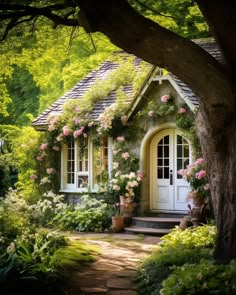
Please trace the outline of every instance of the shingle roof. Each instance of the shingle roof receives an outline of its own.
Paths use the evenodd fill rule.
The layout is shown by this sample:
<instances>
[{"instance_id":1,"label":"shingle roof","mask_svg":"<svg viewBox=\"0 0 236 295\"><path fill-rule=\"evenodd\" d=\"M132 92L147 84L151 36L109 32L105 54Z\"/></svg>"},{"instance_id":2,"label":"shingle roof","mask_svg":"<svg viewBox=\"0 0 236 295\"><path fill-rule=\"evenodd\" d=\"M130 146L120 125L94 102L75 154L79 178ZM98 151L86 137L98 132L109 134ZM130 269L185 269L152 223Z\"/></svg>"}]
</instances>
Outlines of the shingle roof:
<instances>
[{"instance_id":1,"label":"shingle roof","mask_svg":"<svg viewBox=\"0 0 236 295\"><path fill-rule=\"evenodd\" d=\"M91 72L70 90L57 100L41 114L32 122L32 126L39 130L44 130L47 126L47 120L50 115L55 113L60 114L63 110L63 106L67 100L81 99L83 95L87 92L96 81L105 79L112 71L119 67L118 64L110 61L106 61L102 63L99 69L97 69ZM182 81L172 74L169 75L171 81L177 85L178 89L182 94L188 104L192 109L198 105L198 101L196 97L190 88ZM91 113L91 117L95 120L98 118L101 113L116 100L116 94L113 90L105 99L96 102ZM213 39L202 39L195 42L206 50L218 60L222 62L222 56L219 49ZM130 101L134 98L133 93L132 85L128 85L123 88L126 94ZM137 66L141 60L137 58L136 60ZM153 75L148 74L151 80ZM155 67L151 70L155 72Z\"/></svg>"},{"instance_id":2,"label":"shingle roof","mask_svg":"<svg viewBox=\"0 0 236 295\"><path fill-rule=\"evenodd\" d=\"M32 122L32 126L39 130L47 128L47 120L49 116L55 113L59 114L63 112L63 107L66 101L76 99L81 99L86 92L91 88L94 83L98 81L105 80L106 78L111 72L119 67L119 64L114 62L109 61L105 61L99 68L91 72L70 90L58 99L41 114ZM115 102L116 98L116 92L112 90L107 97L95 103L93 109L90 114L93 120L98 119L99 115L104 112L105 109L113 103ZM131 84L127 85L123 89L129 100L131 100L133 95L133 88ZM135 62L135 66L138 66L141 60L142 59L136 58Z\"/></svg>"}]
</instances>

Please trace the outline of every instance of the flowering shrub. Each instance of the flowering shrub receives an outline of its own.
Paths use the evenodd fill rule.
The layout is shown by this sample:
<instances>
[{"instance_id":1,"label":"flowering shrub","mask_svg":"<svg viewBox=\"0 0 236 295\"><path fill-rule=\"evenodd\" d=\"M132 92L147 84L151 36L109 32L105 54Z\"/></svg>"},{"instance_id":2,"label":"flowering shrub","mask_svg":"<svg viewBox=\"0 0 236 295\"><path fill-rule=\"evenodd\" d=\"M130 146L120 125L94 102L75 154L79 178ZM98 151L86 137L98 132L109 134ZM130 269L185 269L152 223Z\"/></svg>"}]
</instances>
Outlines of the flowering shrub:
<instances>
[{"instance_id":1,"label":"flowering shrub","mask_svg":"<svg viewBox=\"0 0 236 295\"><path fill-rule=\"evenodd\" d=\"M182 169L178 171L178 174L182 176L190 185L192 189L192 191L196 191L200 193L207 199L210 193L210 186L208 182L208 179L204 159L200 158L199 158L191 165L187 166L187 169ZM191 194L189 196L191 199Z\"/></svg>"},{"instance_id":2,"label":"flowering shrub","mask_svg":"<svg viewBox=\"0 0 236 295\"><path fill-rule=\"evenodd\" d=\"M111 189L117 197L117 200L121 200L123 198L126 203L136 202L138 201L140 185L141 181L141 177L139 173L131 172L128 174L119 174L122 172L118 171L117 171L114 176L110 181L110 187Z\"/></svg>"},{"instance_id":3,"label":"flowering shrub","mask_svg":"<svg viewBox=\"0 0 236 295\"><path fill-rule=\"evenodd\" d=\"M118 136L114 144L113 149L113 164L112 179L109 180L107 188L107 193L111 196L114 203L120 203L122 199L126 203L130 203L134 202L138 204L140 195L140 188L142 177L142 173L137 170L137 162L135 158L130 152L126 139L122 136Z\"/></svg>"},{"instance_id":4,"label":"flowering shrub","mask_svg":"<svg viewBox=\"0 0 236 295\"><path fill-rule=\"evenodd\" d=\"M173 100L173 97L168 94L166 94L160 97L160 102L158 103L152 101L148 103L147 110L148 117L151 119L165 116L175 114L177 109L175 104Z\"/></svg>"},{"instance_id":5,"label":"flowering shrub","mask_svg":"<svg viewBox=\"0 0 236 295\"><path fill-rule=\"evenodd\" d=\"M53 191L49 191L45 193L44 192L43 198L42 198L35 204L31 205L28 209L30 213L32 221L41 225L48 225L48 224L52 219L54 217L59 213L64 211L68 206L64 201L64 196L62 195L58 195L52 192Z\"/></svg>"}]
</instances>

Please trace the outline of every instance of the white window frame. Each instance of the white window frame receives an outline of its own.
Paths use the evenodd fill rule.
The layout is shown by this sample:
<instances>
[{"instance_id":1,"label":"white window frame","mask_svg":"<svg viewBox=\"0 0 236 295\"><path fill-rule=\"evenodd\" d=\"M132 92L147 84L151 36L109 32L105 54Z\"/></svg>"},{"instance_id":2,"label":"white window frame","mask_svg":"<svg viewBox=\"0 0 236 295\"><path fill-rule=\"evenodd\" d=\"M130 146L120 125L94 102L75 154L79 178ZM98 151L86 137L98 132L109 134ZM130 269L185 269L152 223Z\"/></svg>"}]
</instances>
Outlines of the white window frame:
<instances>
[{"instance_id":1,"label":"white window frame","mask_svg":"<svg viewBox=\"0 0 236 295\"><path fill-rule=\"evenodd\" d=\"M82 177L83 176L83 172L78 172L78 153L79 145L77 141L75 141L75 160L74 183L72 184L68 184L67 181L67 162L68 150L68 146L67 144L63 144L61 152L61 183L60 192L71 193L77 193L90 192L97 193L99 188L97 184L95 187L92 187L93 183L94 183L93 178L93 138L88 137L88 172L85 172L84 175L88 176L88 187L86 188L79 188L78 185L78 177L79 173ZM108 137L108 174L109 178L111 177L112 165L112 160L113 156L112 151L112 138Z\"/></svg>"}]
</instances>

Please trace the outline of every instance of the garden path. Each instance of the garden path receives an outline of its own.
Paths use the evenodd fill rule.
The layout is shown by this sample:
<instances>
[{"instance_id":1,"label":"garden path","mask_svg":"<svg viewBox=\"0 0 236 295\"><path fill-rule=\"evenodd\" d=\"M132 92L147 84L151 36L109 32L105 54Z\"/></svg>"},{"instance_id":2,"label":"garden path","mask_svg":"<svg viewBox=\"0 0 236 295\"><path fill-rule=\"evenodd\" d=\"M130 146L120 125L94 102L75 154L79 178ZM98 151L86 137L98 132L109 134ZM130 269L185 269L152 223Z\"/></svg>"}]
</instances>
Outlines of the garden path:
<instances>
[{"instance_id":1,"label":"garden path","mask_svg":"<svg viewBox=\"0 0 236 295\"><path fill-rule=\"evenodd\" d=\"M143 260L160 241L160 237L131 235L125 234L70 234L69 237L74 240L80 240L85 241L90 244L98 246L101 250L101 252L96 261L73 272L67 282L67 295L100 295L133 295L137 294L135 290L135 283L132 281L135 275L138 267Z\"/></svg>"}]
</instances>

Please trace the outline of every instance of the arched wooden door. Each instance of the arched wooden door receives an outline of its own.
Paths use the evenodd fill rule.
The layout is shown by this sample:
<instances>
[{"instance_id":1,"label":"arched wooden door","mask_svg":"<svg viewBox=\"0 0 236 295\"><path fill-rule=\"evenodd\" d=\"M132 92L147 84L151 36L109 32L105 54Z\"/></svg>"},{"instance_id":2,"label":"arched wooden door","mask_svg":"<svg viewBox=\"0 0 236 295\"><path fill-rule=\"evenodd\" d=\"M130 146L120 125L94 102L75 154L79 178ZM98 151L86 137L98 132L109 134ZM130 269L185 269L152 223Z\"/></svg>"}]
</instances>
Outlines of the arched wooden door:
<instances>
[{"instance_id":1,"label":"arched wooden door","mask_svg":"<svg viewBox=\"0 0 236 295\"><path fill-rule=\"evenodd\" d=\"M182 179L182 176L178 175L177 171L186 168L190 161L191 155L190 144L180 131L173 129L167 129L158 133L153 139L150 146L150 168L151 166L150 174L151 210L165 210L176 211L187 210L185 198L190 189L190 187L186 181Z\"/></svg>"}]
</instances>

